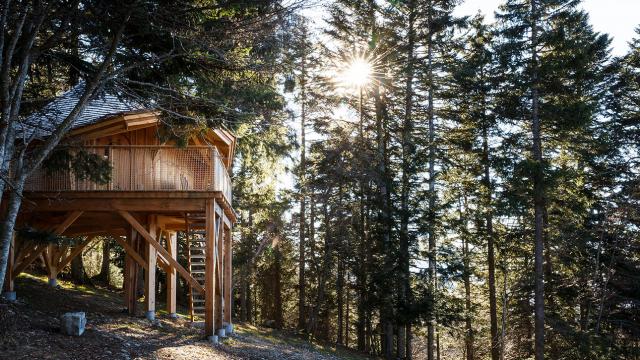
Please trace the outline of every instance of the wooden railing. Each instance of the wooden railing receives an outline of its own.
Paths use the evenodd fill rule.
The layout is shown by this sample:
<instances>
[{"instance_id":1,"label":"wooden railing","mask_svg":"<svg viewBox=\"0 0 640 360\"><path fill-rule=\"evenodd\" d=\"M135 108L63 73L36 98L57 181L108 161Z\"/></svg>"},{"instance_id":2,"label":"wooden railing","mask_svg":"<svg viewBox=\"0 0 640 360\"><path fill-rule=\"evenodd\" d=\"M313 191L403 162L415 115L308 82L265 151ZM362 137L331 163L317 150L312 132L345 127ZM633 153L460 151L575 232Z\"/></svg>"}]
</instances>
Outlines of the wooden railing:
<instances>
[{"instance_id":1,"label":"wooden railing","mask_svg":"<svg viewBox=\"0 0 640 360\"><path fill-rule=\"evenodd\" d=\"M107 191L220 191L230 204L232 195L231 179L220 154L215 147L197 146L182 148L178 148L170 146L112 146L90 146L84 147L85 151L101 156L111 164L111 174L110 181L105 184L98 184L89 180L79 179L70 169L58 170L50 173L44 169L37 170L28 180L25 187L25 191L58 192Z\"/></svg>"}]
</instances>

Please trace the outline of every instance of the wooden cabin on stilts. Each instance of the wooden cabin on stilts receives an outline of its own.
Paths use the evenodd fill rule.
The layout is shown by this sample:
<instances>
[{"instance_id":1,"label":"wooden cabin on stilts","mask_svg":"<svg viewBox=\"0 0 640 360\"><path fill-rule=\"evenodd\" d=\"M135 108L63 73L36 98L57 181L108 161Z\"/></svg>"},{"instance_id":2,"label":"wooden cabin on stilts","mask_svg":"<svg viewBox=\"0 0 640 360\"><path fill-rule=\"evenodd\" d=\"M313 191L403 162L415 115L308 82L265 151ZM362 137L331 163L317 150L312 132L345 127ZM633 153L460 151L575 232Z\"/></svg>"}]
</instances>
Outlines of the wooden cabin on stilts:
<instances>
[{"instance_id":1,"label":"wooden cabin on stilts","mask_svg":"<svg viewBox=\"0 0 640 360\"><path fill-rule=\"evenodd\" d=\"M209 129L189 138L187 144L179 147L174 141L164 140L162 134L169 130L161 121L161 114L115 94L104 93L90 101L58 149L70 152L83 152L106 161L109 171L107 181L96 183L78 175L71 167L51 170L39 169L29 178L25 187L23 204L16 227L52 232L63 237L77 239L74 244L43 243L14 235L4 292L9 297L15 297L14 279L38 259L44 263L51 285L55 285L58 274L91 243L107 237L114 239L125 251L124 279L124 304L131 315L135 313L139 275L143 271L145 315L149 319L154 319L156 312L156 272L161 271L166 274L166 312L176 317L176 282L181 276L189 288L189 310L191 319L203 318L205 334L210 337L232 332L232 229L236 218L232 206L231 180L229 175L235 147L235 136L226 129ZM41 112L30 117L26 123L43 137L72 110L83 90L81 83L45 107Z\"/></svg>"}]
</instances>

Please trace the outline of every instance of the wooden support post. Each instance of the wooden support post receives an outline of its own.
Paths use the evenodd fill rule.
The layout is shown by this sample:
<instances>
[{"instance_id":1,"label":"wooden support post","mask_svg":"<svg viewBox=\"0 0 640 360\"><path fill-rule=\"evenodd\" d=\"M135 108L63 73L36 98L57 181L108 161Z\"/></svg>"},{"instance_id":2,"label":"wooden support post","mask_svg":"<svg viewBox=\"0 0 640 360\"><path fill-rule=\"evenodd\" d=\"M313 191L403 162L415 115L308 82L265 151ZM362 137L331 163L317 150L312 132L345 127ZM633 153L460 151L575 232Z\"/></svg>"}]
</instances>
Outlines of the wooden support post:
<instances>
[{"instance_id":1,"label":"wooden support post","mask_svg":"<svg viewBox=\"0 0 640 360\"><path fill-rule=\"evenodd\" d=\"M131 292L130 305L130 314L135 315L139 296L142 278L141 277L141 273L143 266L136 262L134 256L130 254L131 265L130 272L131 270L130 279ZM138 252L141 248L142 242L139 235L135 229L131 228L130 230L131 234L131 246L135 254L138 254Z\"/></svg>"},{"instance_id":2,"label":"wooden support post","mask_svg":"<svg viewBox=\"0 0 640 360\"><path fill-rule=\"evenodd\" d=\"M125 262L123 284L124 286L125 306L130 315L135 315L137 300L137 281L139 268L134 256L140 258L139 260L142 261L135 249L137 249L137 232L131 228L127 232L127 238L125 244L121 244L125 250Z\"/></svg>"},{"instance_id":3,"label":"wooden support post","mask_svg":"<svg viewBox=\"0 0 640 360\"><path fill-rule=\"evenodd\" d=\"M216 239L215 235L217 233L214 208L216 200L212 199L206 201L205 239L206 243L205 258L205 335L208 337L215 335L215 325L214 321L215 311L215 292L216 282L215 273L217 260L215 254Z\"/></svg>"},{"instance_id":4,"label":"wooden support post","mask_svg":"<svg viewBox=\"0 0 640 360\"><path fill-rule=\"evenodd\" d=\"M46 263L48 275L48 281L49 285L53 287L57 286L57 273L58 271L55 265L55 261L57 249L57 246L53 244L49 244L46 251L45 256Z\"/></svg>"},{"instance_id":5,"label":"wooden support post","mask_svg":"<svg viewBox=\"0 0 640 360\"><path fill-rule=\"evenodd\" d=\"M132 261L130 257L125 250L125 254L123 270L123 288L122 286L123 293L123 297L124 307L128 313L130 313L129 302L130 304L131 290L131 284L130 280L131 270L130 271L131 265L131 261ZM128 244L132 243L131 242L130 232L127 232L126 237L124 241Z\"/></svg>"},{"instance_id":6,"label":"wooden support post","mask_svg":"<svg viewBox=\"0 0 640 360\"><path fill-rule=\"evenodd\" d=\"M232 245L231 228L226 228L224 234L224 280L223 282L224 286L223 290L224 294L224 321L226 324L225 328L228 333L232 333L232 288L233 290L232 281Z\"/></svg>"},{"instance_id":7,"label":"wooden support post","mask_svg":"<svg viewBox=\"0 0 640 360\"><path fill-rule=\"evenodd\" d=\"M215 253L217 262L216 265L215 278L218 283L215 289L215 329L223 329L223 286L224 282L222 274L223 272L223 241L224 227L222 224L221 214L217 214L217 220L216 222L217 226L216 239L215 237L216 247Z\"/></svg>"},{"instance_id":8,"label":"wooden support post","mask_svg":"<svg viewBox=\"0 0 640 360\"><path fill-rule=\"evenodd\" d=\"M172 266L168 264L167 275L167 290L166 309L170 317L176 318L176 269ZM177 233L172 231L173 232L167 232L166 240L167 244L167 250L173 259L177 259Z\"/></svg>"},{"instance_id":9,"label":"wooden support post","mask_svg":"<svg viewBox=\"0 0 640 360\"><path fill-rule=\"evenodd\" d=\"M15 257L15 233L14 231L10 245L5 276L3 295L4 298L9 301L16 301L16 294L14 288L14 278L13 273Z\"/></svg>"},{"instance_id":10,"label":"wooden support post","mask_svg":"<svg viewBox=\"0 0 640 360\"><path fill-rule=\"evenodd\" d=\"M148 266L145 273L145 297L146 313L145 315L148 320L155 320L155 308L156 286L156 266L157 256L156 249L151 243L147 243L145 248L147 257L146 261ZM156 216L150 214L148 222L148 232L155 240L157 232Z\"/></svg>"}]
</instances>

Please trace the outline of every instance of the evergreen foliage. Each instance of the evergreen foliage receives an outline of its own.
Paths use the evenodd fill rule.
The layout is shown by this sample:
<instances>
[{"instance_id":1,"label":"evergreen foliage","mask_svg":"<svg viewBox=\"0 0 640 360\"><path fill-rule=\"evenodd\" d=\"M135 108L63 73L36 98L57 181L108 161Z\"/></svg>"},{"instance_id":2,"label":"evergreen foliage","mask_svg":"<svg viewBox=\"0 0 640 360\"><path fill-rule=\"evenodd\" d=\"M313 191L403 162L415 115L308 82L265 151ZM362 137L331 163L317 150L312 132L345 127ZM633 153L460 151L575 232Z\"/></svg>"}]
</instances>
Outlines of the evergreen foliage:
<instances>
[{"instance_id":1,"label":"evergreen foliage","mask_svg":"<svg viewBox=\"0 0 640 360\"><path fill-rule=\"evenodd\" d=\"M64 1L48 9L37 44L39 51L22 80L25 92L14 99L20 106L2 114L2 130L70 86L99 74L105 51L120 25L122 34L107 70L95 86L112 86L162 112L168 131L160 136L184 146L189 136L223 125L235 133L238 141L232 172L234 186L233 205L240 220L234 231L234 314L239 320L277 328L295 328L302 337L331 343L389 359L634 359L640 357L640 292L640 27L627 55L612 58L610 37L595 31L578 0L504 0L492 24L481 16L454 18L457 0L336 0L323 5L324 20L305 18L296 5L275 0L231 2L185 1L120 3L81 1L78 7ZM102 158L72 144L63 150L34 154L9 131L0 146L11 143L2 154L2 185L17 206L30 164L42 165L47 172L70 168L78 178L105 184L112 170ZM354 60L370 64L366 82L344 85L345 71ZM27 240L69 245L72 240L26 227L17 234ZM20 64L9 63L10 80L19 83ZM48 33L62 34L52 45L45 41ZM9 164L22 165L23 172L8 173ZM18 24L18 13L12 12L7 24ZM69 28L56 20L67 15ZM30 21L37 17L27 8Z\"/></svg>"}]
</instances>

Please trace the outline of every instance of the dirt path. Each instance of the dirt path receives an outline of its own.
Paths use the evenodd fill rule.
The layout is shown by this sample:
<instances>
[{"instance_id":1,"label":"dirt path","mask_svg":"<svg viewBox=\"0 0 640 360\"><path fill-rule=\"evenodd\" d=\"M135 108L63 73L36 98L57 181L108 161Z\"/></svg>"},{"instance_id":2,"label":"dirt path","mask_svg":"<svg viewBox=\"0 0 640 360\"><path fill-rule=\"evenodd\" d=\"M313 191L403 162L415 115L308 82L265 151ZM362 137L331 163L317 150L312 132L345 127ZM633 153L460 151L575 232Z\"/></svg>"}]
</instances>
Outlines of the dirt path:
<instances>
[{"instance_id":1,"label":"dirt path","mask_svg":"<svg viewBox=\"0 0 640 360\"><path fill-rule=\"evenodd\" d=\"M23 275L17 280L18 302L0 307L0 358L7 359L178 359L262 359L270 360L306 359L364 359L352 353L327 349L278 332L246 326L236 326L236 333L216 347L204 340L202 330L183 318L175 320L159 315L155 322L149 322L141 316L131 317L124 313L118 293L92 288L74 287L63 282L60 288L52 288L45 284L43 279ZM59 331L59 315L70 311L85 311L87 316L87 326L84 335L80 337L63 336Z\"/></svg>"}]
</instances>

